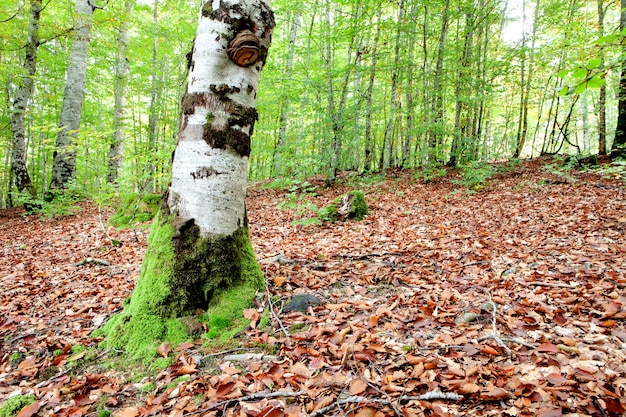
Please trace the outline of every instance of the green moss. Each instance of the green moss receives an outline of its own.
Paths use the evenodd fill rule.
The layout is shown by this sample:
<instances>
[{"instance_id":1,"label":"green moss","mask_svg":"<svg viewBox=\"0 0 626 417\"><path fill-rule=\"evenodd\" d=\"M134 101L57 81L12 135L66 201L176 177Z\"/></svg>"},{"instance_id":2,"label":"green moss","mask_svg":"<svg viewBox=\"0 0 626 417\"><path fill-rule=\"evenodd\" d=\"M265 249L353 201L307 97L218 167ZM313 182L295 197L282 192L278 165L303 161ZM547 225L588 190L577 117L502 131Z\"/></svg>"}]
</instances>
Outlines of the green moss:
<instances>
[{"instance_id":1,"label":"green moss","mask_svg":"<svg viewBox=\"0 0 626 417\"><path fill-rule=\"evenodd\" d=\"M153 381L142 386L139 390L144 393L148 393L152 392L156 389L156 385Z\"/></svg>"},{"instance_id":2,"label":"green moss","mask_svg":"<svg viewBox=\"0 0 626 417\"><path fill-rule=\"evenodd\" d=\"M207 310L205 318L214 337L229 337L244 328L248 323L241 312L250 306L256 291L264 287L264 279L253 252L247 227L240 228L233 236L212 238L201 238L197 227L192 221L174 228L175 216L158 214L153 225L137 286L121 314L113 316L101 331L106 337L102 345L108 348L124 349L131 359L153 363L157 348L164 341L174 346L192 339L184 318L194 314L198 309Z\"/></svg>"},{"instance_id":3,"label":"green moss","mask_svg":"<svg viewBox=\"0 0 626 417\"><path fill-rule=\"evenodd\" d=\"M344 200L348 198L348 209L347 213L341 213L341 217L361 221L368 213L368 207L365 198L365 194L361 191L355 190L336 198L334 202L323 208L318 211L318 215L322 221L333 222L340 218L339 207L344 205Z\"/></svg>"},{"instance_id":4,"label":"green moss","mask_svg":"<svg viewBox=\"0 0 626 417\"><path fill-rule=\"evenodd\" d=\"M368 209L367 204L365 198L365 194L361 191L355 190L349 192L348 195L351 196L350 208L348 212L348 218L353 219L359 221L363 219L368 213Z\"/></svg>"},{"instance_id":5,"label":"green moss","mask_svg":"<svg viewBox=\"0 0 626 417\"><path fill-rule=\"evenodd\" d=\"M0 417L11 417L16 415L25 407L31 404L36 401L36 397L31 395L19 395L10 398L4 402L0 408Z\"/></svg>"},{"instance_id":6,"label":"green moss","mask_svg":"<svg viewBox=\"0 0 626 417\"><path fill-rule=\"evenodd\" d=\"M157 213L162 197L160 194L151 194L139 195L135 193L130 193L122 196L120 206L116 212L109 221L110 225L120 228L128 228L134 224L143 223L152 220Z\"/></svg>"}]
</instances>

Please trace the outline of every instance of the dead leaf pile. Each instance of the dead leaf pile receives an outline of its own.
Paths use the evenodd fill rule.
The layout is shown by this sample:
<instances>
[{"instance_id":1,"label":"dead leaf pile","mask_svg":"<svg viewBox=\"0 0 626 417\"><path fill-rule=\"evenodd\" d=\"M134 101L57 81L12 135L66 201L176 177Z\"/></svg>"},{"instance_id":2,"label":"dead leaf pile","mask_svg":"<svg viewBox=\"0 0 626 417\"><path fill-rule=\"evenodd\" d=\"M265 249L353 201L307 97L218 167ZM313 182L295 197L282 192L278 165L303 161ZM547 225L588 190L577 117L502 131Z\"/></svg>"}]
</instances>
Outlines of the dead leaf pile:
<instances>
[{"instance_id":1,"label":"dead leaf pile","mask_svg":"<svg viewBox=\"0 0 626 417\"><path fill-rule=\"evenodd\" d=\"M557 181L534 160L499 178L486 190L470 196L445 179L424 185L406 173L358 188L364 189L371 214L361 222L343 222L309 226L291 224L303 211L280 209L286 191L253 186L248 204L254 246L268 283L272 325L257 329L263 306L245 312L254 324L240 336L237 351L206 350L201 340L176 347L161 345L159 354L176 356L176 363L148 380L138 381L98 366L111 351L82 367L66 369L85 357L75 345L94 346L89 334L117 309L133 288L145 246L145 235L137 242L132 231L109 230L110 235L125 244L120 248L111 247L99 228L96 209L86 204L80 214L49 222L11 212L0 213L0 338L0 401L17 393L34 394L38 401L23 415L88 416L105 409L119 416L353 416L622 416L626 408L626 187L590 173L576 173L576 181ZM355 177L347 177L335 187L302 198L321 207L355 186ZM281 312L284 305L296 294L311 294L324 301L303 311ZM102 259L110 265L79 262L87 258Z\"/></svg>"}]
</instances>

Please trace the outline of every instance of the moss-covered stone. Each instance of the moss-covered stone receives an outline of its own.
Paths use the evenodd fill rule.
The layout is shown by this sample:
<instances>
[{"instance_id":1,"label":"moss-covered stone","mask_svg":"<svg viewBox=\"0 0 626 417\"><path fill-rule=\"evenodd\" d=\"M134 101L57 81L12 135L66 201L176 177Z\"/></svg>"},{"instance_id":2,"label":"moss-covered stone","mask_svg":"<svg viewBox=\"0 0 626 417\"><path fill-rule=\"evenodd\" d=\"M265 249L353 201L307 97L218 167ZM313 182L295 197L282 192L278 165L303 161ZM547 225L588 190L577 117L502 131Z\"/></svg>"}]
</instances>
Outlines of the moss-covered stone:
<instances>
[{"instance_id":1,"label":"moss-covered stone","mask_svg":"<svg viewBox=\"0 0 626 417\"><path fill-rule=\"evenodd\" d=\"M158 194L146 194L141 196L134 193L130 193L123 196L121 204L116 212L109 221L109 224L115 227L126 228L134 224L143 223L152 220L158 211L162 196Z\"/></svg>"},{"instance_id":2,"label":"moss-covered stone","mask_svg":"<svg viewBox=\"0 0 626 417\"><path fill-rule=\"evenodd\" d=\"M350 197L349 206L347 217L358 221L362 220L368 213L368 207L365 199L365 195L362 191L354 190L346 194Z\"/></svg>"},{"instance_id":3,"label":"moss-covered stone","mask_svg":"<svg viewBox=\"0 0 626 417\"><path fill-rule=\"evenodd\" d=\"M333 222L342 219L351 219L359 221L363 219L368 213L368 207L366 202L364 193L361 191L355 190L347 193L335 199L334 202L319 210L318 214L321 220L329 222Z\"/></svg>"},{"instance_id":4,"label":"moss-covered stone","mask_svg":"<svg viewBox=\"0 0 626 417\"><path fill-rule=\"evenodd\" d=\"M36 397L31 395L19 395L10 398L5 401L0 407L0 417L12 417L16 415L25 407L31 404L36 401Z\"/></svg>"},{"instance_id":5,"label":"moss-covered stone","mask_svg":"<svg viewBox=\"0 0 626 417\"><path fill-rule=\"evenodd\" d=\"M242 227L231 236L201 237L198 227L191 221L176 226L176 217L162 210L153 223L138 283L122 313L111 318L102 330L106 337L104 343L107 347L126 350L131 359L149 359L155 356L157 348L163 341L175 345L185 342L191 338L188 321L199 309L208 312L199 319L208 322L209 332L213 331L215 336L238 331L248 324L241 311L250 306L256 291L264 287L264 279L253 252L247 227Z\"/></svg>"}]
</instances>

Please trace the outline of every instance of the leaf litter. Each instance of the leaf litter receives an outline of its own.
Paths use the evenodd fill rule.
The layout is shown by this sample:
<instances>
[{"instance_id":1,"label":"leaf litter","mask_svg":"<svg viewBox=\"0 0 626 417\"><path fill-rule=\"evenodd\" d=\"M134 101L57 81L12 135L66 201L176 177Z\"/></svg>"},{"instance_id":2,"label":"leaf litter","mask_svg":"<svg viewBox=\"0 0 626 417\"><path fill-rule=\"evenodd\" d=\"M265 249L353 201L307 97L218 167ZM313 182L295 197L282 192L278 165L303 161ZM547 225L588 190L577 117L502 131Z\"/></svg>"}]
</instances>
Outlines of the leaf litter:
<instances>
[{"instance_id":1,"label":"leaf litter","mask_svg":"<svg viewBox=\"0 0 626 417\"><path fill-rule=\"evenodd\" d=\"M53 221L21 216L18 210L0 211L0 403L15 394L34 394L38 400L21 415L94 416L103 409L117 416L372 416L622 416L626 408L626 241L626 188L592 173L575 173L576 182L557 181L535 161L523 164L475 195L457 191L447 177L424 185L405 172L363 188L371 211L366 220L306 225L292 223L302 212L281 206L286 191L254 184L249 191L248 208L255 250L266 277L271 305L271 325L259 329L262 306L245 314L255 322L237 341L238 347L221 351L204 348L202 340L177 347L160 345L159 356L175 355L175 364L137 382L130 372L115 372L98 365L112 352L86 352L98 342L89 337L132 291L146 245L146 232L109 229L108 234L124 244L114 248L100 230L97 208L86 202L79 213ZM355 186L348 177L333 187L304 196L319 208ZM296 294L309 294L319 299L304 311L281 311ZM82 262L89 258L106 262Z\"/></svg>"}]
</instances>

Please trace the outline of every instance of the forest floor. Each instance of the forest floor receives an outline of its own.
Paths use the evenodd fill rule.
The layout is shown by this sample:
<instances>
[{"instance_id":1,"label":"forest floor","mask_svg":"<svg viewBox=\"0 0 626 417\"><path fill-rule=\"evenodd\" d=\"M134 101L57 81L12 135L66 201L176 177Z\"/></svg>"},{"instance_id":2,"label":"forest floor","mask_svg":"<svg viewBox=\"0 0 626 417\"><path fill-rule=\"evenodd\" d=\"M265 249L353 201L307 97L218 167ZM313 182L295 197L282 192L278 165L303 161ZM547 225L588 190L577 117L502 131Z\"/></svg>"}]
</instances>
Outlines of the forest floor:
<instances>
[{"instance_id":1,"label":"forest floor","mask_svg":"<svg viewBox=\"0 0 626 417\"><path fill-rule=\"evenodd\" d=\"M22 215L19 210L0 211L0 403L17 394L34 394L36 401L21 411L21 416L106 416L105 409L118 416L361 416L591 416L614 417L623 415L626 407L626 191L623 178L576 171L562 174L546 168L547 161L535 160L517 165L493 178L471 194L452 181L456 173L424 184L406 171L386 179L345 174L334 188L324 188L321 179L303 185L307 193L252 185L248 205L254 246L274 302L271 327L247 330L232 345L206 348L203 339L177 347L161 346L159 353L175 357L173 366L155 372L139 365L120 370L108 368L118 352L98 350L90 334L101 325L132 291L146 245L147 229L107 229L123 246L114 248L101 230L99 209L92 203L82 203L79 213L54 220ZM321 207L352 188L364 190L371 214L363 220L307 225L292 223L311 214L305 207ZM324 302L303 312L281 313L281 305L300 293L315 295ZM258 319L257 310L245 314Z\"/></svg>"}]
</instances>

